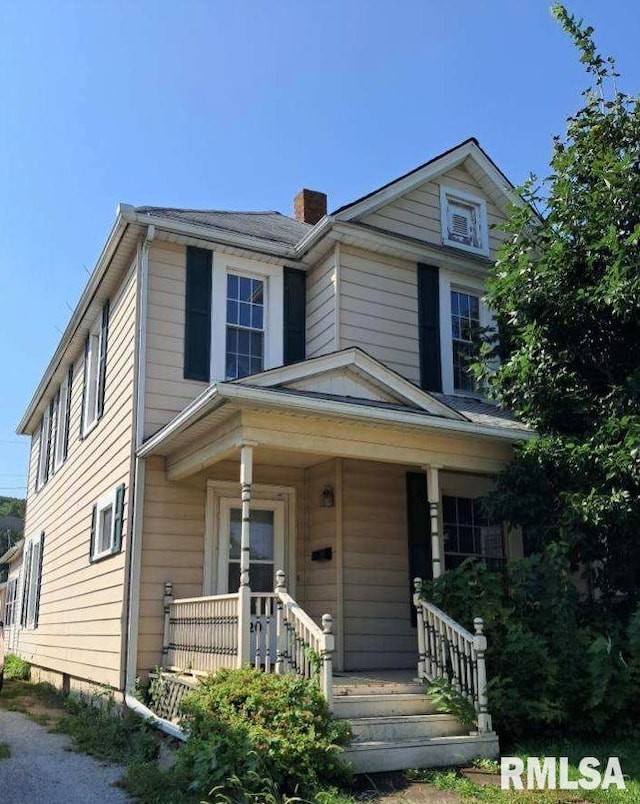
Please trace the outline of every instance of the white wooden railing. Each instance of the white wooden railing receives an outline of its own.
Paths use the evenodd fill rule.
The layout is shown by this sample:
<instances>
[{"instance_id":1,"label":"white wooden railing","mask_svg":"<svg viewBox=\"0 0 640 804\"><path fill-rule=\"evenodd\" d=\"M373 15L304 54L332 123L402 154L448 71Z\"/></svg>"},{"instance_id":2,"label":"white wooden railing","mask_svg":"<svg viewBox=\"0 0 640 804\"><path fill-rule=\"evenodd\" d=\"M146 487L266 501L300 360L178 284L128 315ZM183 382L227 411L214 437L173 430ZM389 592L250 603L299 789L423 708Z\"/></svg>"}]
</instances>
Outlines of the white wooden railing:
<instances>
[{"instance_id":1,"label":"white wooden railing","mask_svg":"<svg viewBox=\"0 0 640 804\"><path fill-rule=\"evenodd\" d=\"M414 581L414 594L413 599L417 614L418 658L418 676L429 683L444 678L473 705L476 715L478 732L487 733L492 731L491 717L488 711L487 680L485 655L488 642L483 633L483 622L481 618L474 619L475 634L472 634L434 605L421 598L422 581L417 577Z\"/></svg>"},{"instance_id":2,"label":"white wooden railing","mask_svg":"<svg viewBox=\"0 0 640 804\"><path fill-rule=\"evenodd\" d=\"M291 673L316 682L330 703L332 699L332 658L334 647L331 615L322 616L322 627L315 623L286 591L284 572L278 571L275 591L271 593L231 594L197 598L173 599L171 582L165 583L164 612L163 667L168 670L186 672L196 675L208 674L223 668L234 668L249 664L266 672ZM249 622L248 631L243 635L241 624Z\"/></svg>"},{"instance_id":3,"label":"white wooden railing","mask_svg":"<svg viewBox=\"0 0 640 804\"><path fill-rule=\"evenodd\" d=\"M198 598L172 599L172 583L165 583L164 614L163 667L170 670L187 671L195 675L212 673L220 669L237 667L238 660L238 593Z\"/></svg>"}]
</instances>

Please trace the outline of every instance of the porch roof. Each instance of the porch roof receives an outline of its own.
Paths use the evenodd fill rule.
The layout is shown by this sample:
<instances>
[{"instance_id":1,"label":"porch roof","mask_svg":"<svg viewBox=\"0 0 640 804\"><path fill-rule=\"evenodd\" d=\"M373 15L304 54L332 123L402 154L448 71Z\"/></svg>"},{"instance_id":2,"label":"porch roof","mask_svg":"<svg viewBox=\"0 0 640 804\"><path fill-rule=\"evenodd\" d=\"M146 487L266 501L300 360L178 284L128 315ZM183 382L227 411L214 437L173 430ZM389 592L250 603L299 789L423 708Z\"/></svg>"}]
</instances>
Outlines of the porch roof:
<instances>
[{"instance_id":1,"label":"porch roof","mask_svg":"<svg viewBox=\"0 0 640 804\"><path fill-rule=\"evenodd\" d=\"M214 383L164 427L145 442L138 451L140 457L172 454L243 411L289 413L293 415L414 430L422 434L457 435L515 443L532 437L533 431L499 411L495 406L473 400L473 404L455 397L430 394L418 388L359 349L348 350L267 371L240 380ZM332 392L336 382L328 382L328 378L349 380L349 395ZM294 445L283 443L282 449L295 449Z\"/></svg>"}]
</instances>

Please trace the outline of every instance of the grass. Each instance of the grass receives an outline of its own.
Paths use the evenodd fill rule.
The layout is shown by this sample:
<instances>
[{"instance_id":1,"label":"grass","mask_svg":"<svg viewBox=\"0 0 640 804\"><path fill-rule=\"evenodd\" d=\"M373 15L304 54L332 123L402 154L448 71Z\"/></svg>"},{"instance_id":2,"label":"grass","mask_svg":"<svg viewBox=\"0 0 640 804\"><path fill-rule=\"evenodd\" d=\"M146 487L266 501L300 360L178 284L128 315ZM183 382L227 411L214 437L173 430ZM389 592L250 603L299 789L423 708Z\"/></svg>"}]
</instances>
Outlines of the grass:
<instances>
[{"instance_id":1,"label":"grass","mask_svg":"<svg viewBox=\"0 0 640 804\"><path fill-rule=\"evenodd\" d=\"M0 741L0 760L9 758L11 755L11 749L9 744L5 742Z\"/></svg>"}]
</instances>

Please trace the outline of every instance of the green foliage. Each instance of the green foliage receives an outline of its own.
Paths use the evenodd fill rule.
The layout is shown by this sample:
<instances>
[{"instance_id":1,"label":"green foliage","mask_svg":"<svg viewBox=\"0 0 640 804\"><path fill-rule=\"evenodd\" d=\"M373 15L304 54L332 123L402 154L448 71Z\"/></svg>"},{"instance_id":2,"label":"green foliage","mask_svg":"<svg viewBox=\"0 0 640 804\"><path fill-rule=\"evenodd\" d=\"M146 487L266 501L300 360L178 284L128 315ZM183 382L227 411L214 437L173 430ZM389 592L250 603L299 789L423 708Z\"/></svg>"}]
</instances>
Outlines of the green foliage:
<instances>
[{"instance_id":1,"label":"green foliage","mask_svg":"<svg viewBox=\"0 0 640 804\"><path fill-rule=\"evenodd\" d=\"M153 734L151 727L137 715L129 710L122 714L111 696L101 696L101 700L96 700L90 703L76 696L69 696L64 703L68 714L62 717L55 726L54 731L66 734L72 737L78 750L105 760L118 763L144 762L156 758L158 751L158 743Z\"/></svg>"},{"instance_id":2,"label":"green foliage","mask_svg":"<svg viewBox=\"0 0 640 804\"><path fill-rule=\"evenodd\" d=\"M248 669L221 671L203 681L198 689L188 695L182 703L183 718L182 724L189 732L189 740L180 753L178 769L191 779L191 789L207 793L215 788L217 800L227 799L239 802L265 800L277 790L278 795L312 797L324 786L345 784L350 776L340 757L341 748L351 738L348 724L333 719L323 698L316 685L289 675L278 676Z\"/></svg>"},{"instance_id":3,"label":"green foliage","mask_svg":"<svg viewBox=\"0 0 640 804\"><path fill-rule=\"evenodd\" d=\"M625 630L613 618L596 621L582 604L571 574L569 562L563 551L552 549L509 565L504 575L490 572L479 562L472 559L434 581L424 582L423 595L472 631L474 616L484 618L488 645L486 658L489 681L489 706L496 728L502 736L514 739L525 734L550 733L560 725L568 734L630 734L640 720L640 702L636 693L640 686L640 606Z\"/></svg>"},{"instance_id":4,"label":"green foliage","mask_svg":"<svg viewBox=\"0 0 640 804\"><path fill-rule=\"evenodd\" d=\"M442 713L455 715L461 724L470 726L474 724L476 719L476 714L473 706L466 696L462 695L451 683L448 679L441 678L431 682L428 686L428 694L435 704L437 712Z\"/></svg>"},{"instance_id":5,"label":"green foliage","mask_svg":"<svg viewBox=\"0 0 640 804\"><path fill-rule=\"evenodd\" d=\"M9 758L11 755L11 748L9 744L3 741L0 744L0 760Z\"/></svg>"},{"instance_id":6,"label":"green foliage","mask_svg":"<svg viewBox=\"0 0 640 804\"><path fill-rule=\"evenodd\" d=\"M519 448L513 463L499 478L497 488L490 500L491 515L523 527L532 550L538 551L551 542L565 544L572 566L585 572L590 587L599 589L598 607L628 616L640 599L640 554L635 541L640 528L640 216L640 99L618 91L613 59L600 57L593 42L593 29L576 20L559 4L553 13L574 42L593 84L584 94L584 105L568 119L566 135L555 138L549 176L537 184L534 176L521 190L525 204L513 207L505 228L507 235L488 285L487 301L496 312L500 340L486 334L477 373L485 377L495 397L537 429L541 437ZM544 209L544 217L538 216L533 209ZM492 359L499 352L500 366Z\"/></svg>"},{"instance_id":7,"label":"green foliage","mask_svg":"<svg viewBox=\"0 0 640 804\"><path fill-rule=\"evenodd\" d=\"M13 654L7 654L5 658L4 671L4 679L29 680L30 676L31 666L28 662Z\"/></svg>"},{"instance_id":8,"label":"green foliage","mask_svg":"<svg viewBox=\"0 0 640 804\"><path fill-rule=\"evenodd\" d=\"M5 516L12 516L20 518L24 520L26 508L26 500L24 499L2 496L0 496L0 517Z\"/></svg>"}]
</instances>

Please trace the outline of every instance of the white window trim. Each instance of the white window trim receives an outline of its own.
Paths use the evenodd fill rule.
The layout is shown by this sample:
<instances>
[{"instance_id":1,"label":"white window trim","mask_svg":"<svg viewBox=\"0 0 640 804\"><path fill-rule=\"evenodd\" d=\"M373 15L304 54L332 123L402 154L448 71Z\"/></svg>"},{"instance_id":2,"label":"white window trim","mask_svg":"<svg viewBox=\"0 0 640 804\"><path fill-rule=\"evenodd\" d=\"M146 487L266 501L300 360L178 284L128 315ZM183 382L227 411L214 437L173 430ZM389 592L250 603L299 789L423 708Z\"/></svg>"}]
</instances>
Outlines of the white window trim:
<instances>
[{"instance_id":1,"label":"white window trim","mask_svg":"<svg viewBox=\"0 0 640 804\"><path fill-rule=\"evenodd\" d=\"M99 420L98 414L99 368L103 334L102 329L102 313L100 313L92 324L89 334L89 349L85 351L84 381L85 385L84 398L84 404L82 413L83 421L82 433L84 438L96 426ZM97 335L97 340L93 340Z\"/></svg>"},{"instance_id":2,"label":"white window trim","mask_svg":"<svg viewBox=\"0 0 640 804\"><path fill-rule=\"evenodd\" d=\"M23 584L22 594L20 597L20 606L16 609L17 625L19 625L18 612L22 611L23 600L26 595L26 622L23 628L30 630L35 630L35 617L36 603L41 585L41 580L40 569L42 561L40 554L42 547L41 536L30 538L24 545L23 560L24 564L23 571L24 573L23 578L28 577L29 584L27 589ZM28 554L30 566L28 567L25 560Z\"/></svg>"},{"instance_id":3,"label":"white window trim","mask_svg":"<svg viewBox=\"0 0 640 804\"><path fill-rule=\"evenodd\" d=\"M453 364L453 343L451 321L451 291L455 291L474 295L479 298L480 328L495 327L495 320L492 315L484 300L484 285L482 280L472 281L465 279L465 283L458 281L458 275L444 269L440 269L440 332L442 383L443 393L482 400L486 398L481 389L477 389L475 392L458 390L454 389Z\"/></svg>"},{"instance_id":4,"label":"white window trim","mask_svg":"<svg viewBox=\"0 0 640 804\"><path fill-rule=\"evenodd\" d=\"M113 554L115 534L116 514L116 504L117 488L114 488L100 498L96 503L93 542L91 550L92 561L96 561L100 559ZM111 530L108 548L97 553L97 548L101 541L101 513L110 506L112 507Z\"/></svg>"},{"instance_id":5,"label":"white window trim","mask_svg":"<svg viewBox=\"0 0 640 804\"><path fill-rule=\"evenodd\" d=\"M50 417L51 413L50 404L47 404L41 420L41 427L39 437L39 444L38 461L36 483L36 489L39 490L47 483L47 464L50 457L50 451L48 443L51 431L50 424Z\"/></svg>"},{"instance_id":6,"label":"white window trim","mask_svg":"<svg viewBox=\"0 0 640 804\"><path fill-rule=\"evenodd\" d=\"M263 370L283 365L284 353L283 349L284 333L283 307L284 303L283 274L283 267L213 251L211 366L210 376L212 382L225 381L226 369L226 337L227 317L226 313L227 287L227 275L231 273L258 279L264 281L264 319L263 323L264 343Z\"/></svg>"},{"instance_id":7,"label":"white window trim","mask_svg":"<svg viewBox=\"0 0 640 804\"><path fill-rule=\"evenodd\" d=\"M65 463L64 447L65 449L66 434L69 426L68 415L68 407L67 403L69 390L69 375L67 373L60 386L58 399L57 412L56 441L54 447L54 471L56 471Z\"/></svg>"},{"instance_id":8,"label":"white window trim","mask_svg":"<svg viewBox=\"0 0 640 804\"><path fill-rule=\"evenodd\" d=\"M443 244L458 249L485 256L490 256L488 235L487 216L487 209L485 200L479 197L459 191L454 188L441 184L440 189L441 231ZM477 210L477 234L480 241L480 247L465 244L447 238L447 214L449 203L456 200L468 205L476 206Z\"/></svg>"}]
</instances>

